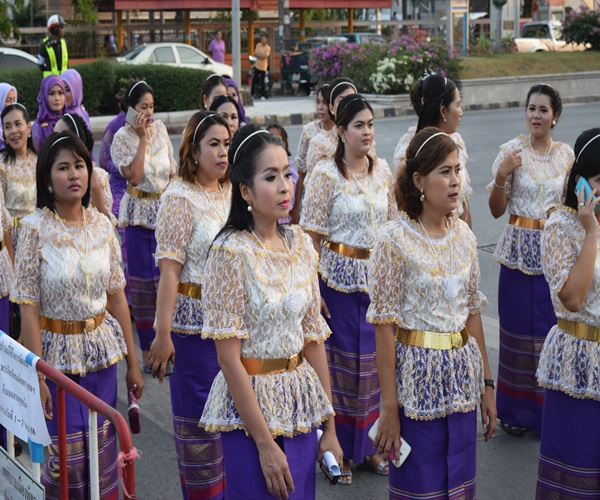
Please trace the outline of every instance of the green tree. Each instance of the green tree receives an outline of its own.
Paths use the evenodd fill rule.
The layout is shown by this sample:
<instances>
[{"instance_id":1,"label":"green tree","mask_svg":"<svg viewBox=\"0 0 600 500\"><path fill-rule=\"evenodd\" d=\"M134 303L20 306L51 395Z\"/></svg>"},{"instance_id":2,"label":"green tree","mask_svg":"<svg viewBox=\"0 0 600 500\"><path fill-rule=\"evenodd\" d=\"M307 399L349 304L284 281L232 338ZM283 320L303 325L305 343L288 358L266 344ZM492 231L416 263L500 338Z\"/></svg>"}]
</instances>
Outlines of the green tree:
<instances>
[{"instance_id":1,"label":"green tree","mask_svg":"<svg viewBox=\"0 0 600 500\"><path fill-rule=\"evenodd\" d=\"M97 23L98 19L98 10L94 0L73 0L74 10L75 12L73 22L74 25L92 25Z\"/></svg>"}]
</instances>

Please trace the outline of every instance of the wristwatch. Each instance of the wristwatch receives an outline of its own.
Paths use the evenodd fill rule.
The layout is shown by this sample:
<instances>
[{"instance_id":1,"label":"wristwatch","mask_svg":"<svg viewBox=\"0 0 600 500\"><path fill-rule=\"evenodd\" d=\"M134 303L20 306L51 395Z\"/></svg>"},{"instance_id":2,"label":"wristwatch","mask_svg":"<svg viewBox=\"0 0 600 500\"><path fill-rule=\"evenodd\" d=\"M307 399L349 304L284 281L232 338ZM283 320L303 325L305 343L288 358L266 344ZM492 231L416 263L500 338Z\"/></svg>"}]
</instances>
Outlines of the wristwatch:
<instances>
[{"instance_id":1,"label":"wristwatch","mask_svg":"<svg viewBox=\"0 0 600 500\"><path fill-rule=\"evenodd\" d=\"M495 383L493 379L485 379L484 382L485 387L490 387L493 389L495 389Z\"/></svg>"}]
</instances>

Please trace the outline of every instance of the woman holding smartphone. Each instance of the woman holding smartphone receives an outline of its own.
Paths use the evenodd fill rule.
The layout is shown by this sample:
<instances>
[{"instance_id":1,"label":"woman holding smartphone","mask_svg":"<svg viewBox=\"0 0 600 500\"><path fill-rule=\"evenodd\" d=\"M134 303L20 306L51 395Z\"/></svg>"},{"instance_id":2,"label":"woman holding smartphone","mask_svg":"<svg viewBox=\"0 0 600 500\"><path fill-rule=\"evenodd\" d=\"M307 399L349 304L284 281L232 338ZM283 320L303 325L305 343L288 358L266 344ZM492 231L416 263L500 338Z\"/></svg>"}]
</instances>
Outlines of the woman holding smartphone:
<instances>
[{"instance_id":1,"label":"woman holding smartphone","mask_svg":"<svg viewBox=\"0 0 600 500\"><path fill-rule=\"evenodd\" d=\"M498 218L508 211L510 217L494 253L494 259L501 264L499 280L498 301L500 332L500 354L497 401L499 419L505 432L513 436L522 436L527 429L534 429L539 436L541 430L544 391L536 382L535 375L540 353L547 333L556 322L549 290L543 274L540 255L540 239L549 207L562 203L565 180L574 158L571 146L552 140L551 132L558 121L562 111L560 94L549 84L536 84L527 93L525 119L530 134L521 135L502 145L492 168L494 179L488 186L490 193L489 204L493 217Z\"/></svg>"},{"instance_id":2,"label":"woman holding smartphone","mask_svg":"<svg viewBox=\"0 0 600 500\"><path fill-rule=\"evenodd\" d=\"M537 487L537 498L575 499L597 498L600 481L600 301L600 232L599 228L600 214L600 127L582 132L575 144L576 160L568 178L566 202L550 215L541 238L541 255L544 274L548 282L558 323L549 332L542 350L537 374L539 383L545 390L540 454Z\"/></svg>"},{"instance_id":3,"label":"woman holding smartphone","mask_svg":"<svg viewBox=\"0 0 600 500\"><path fill-rule=\"evenodd\" d=\"M142 351L144 371L150 373L151 369L148 363L148 354L154 335L154 324L156 309L156 297L160 273L153 256L156 251L155 229L158 210L160 206L160 198L170 179L174 176L176 165L173 155L173 149L165 126L161 121L153 119L154 109L154 91L145 81L138 81L130 86L123 101L129 117L126 124L116 132L111 147L111 157L114 163L128 183L126 192L121 201L119 213L119 225L126 227L126 247L128 262L133 315L140 340L140 347Z\"/></svg>"}]
</instances>

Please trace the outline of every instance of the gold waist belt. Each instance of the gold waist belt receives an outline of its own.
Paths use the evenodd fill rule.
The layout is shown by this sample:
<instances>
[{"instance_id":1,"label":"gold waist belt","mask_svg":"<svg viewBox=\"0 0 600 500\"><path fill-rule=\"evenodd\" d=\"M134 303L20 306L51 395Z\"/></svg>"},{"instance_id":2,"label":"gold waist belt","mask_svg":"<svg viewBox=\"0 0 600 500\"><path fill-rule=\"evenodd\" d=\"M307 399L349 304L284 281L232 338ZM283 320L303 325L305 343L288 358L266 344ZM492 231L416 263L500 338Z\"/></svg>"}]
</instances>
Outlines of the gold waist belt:
<instances>
[{"instance_id":1,"label":"gold waist belt","mask_svg":"<svg viewBox=\"0 0 600 500\"><path fill-rule=\"evenodd\" d=\"M20 217L15 216L11 217L11 227L20 227L20 225L21 217Z\"/></svg>"},{"instance_id":2,"label":"gold waist belt","mask_svg":"<svg viewBox=\"0 0 600 500\"><path fill-rule=\"evenodd\" d=\"M600 340L600 327L591 326L584 323L572 321L560 318L558 318L558 327L570 335L580 339L598 343Z\"/></svg>"},{"instance_id":3,"label":"gold waist belt","mask_svg":"<svg viewBox=\"0 0 600 500\"><path fill-rule=\"evenodd\" d=\"M459 332L449 333L441 333L417 330L408 330L398 327L396 330L396 339L401 343L412 346L431 349L446 350L461 348L468 342L469 335L466 327Z\"/></svg>"},{"instance_id":4,"label":"gold waist belt","mask_svg":"<svg viewBox=\"0 0 600 500\"><path fill-rule=\"evenodd\" d=\"M179 282L177 289L178 293L196 299L201 299L201 286L189 283L183 283Z\"/></svg>"},{"instance_id":5,"label":"gold waist belt","mask_svg":"<svg viewBox=\"0 0 600 500\"><path fill-rule=\"evenodd\" d=\"M82 321L70 321L54 319L41 316L39 321L40 329L60 334L81 334L85 332L91 332L103 323L105 316L105 311L96 316Z\"/></svg>"},{"instance_id":6,"label":"gold waist belt","mask_svg":"<svg viewBox=\"0 0 600 500\"><path fill-rule=\"evenodd\" d=\"M510 215L509 222L512 225L529 229L542 230L547 220L541 219L535 219L527 217L520 216L514 215Z\"/></svg>"},{"instance_id":7,"label":"gold waist belt","mask_svg":"<svg viewBox=\"0 0 600 500\"><path fill-rule=\"evenodd\" d=\"M356 248L346 245L340 243L332 242L324 239L323 245L335 252L341 255L353 258L360 259L369 259L372 251L372 249L366 249Z\"/></svg>"},{"instance_id":8,"label":"gold waist belt","mask_svg":"<svg viewBox=\"0 0 600 500\"><path fill-rule=\"evenodd\" d=\"M263 375L281 373L287 371L292 371L303 362L304 358L303 350L302 351L287 358L267 359L241 358L242 363L249 375Z\"/></svg>"},{"instance_id":9,"label":"gold waist belt","mask_svg":"<svg viewBox=\"0 0 600 500\"><path fill-rule=\"evenodd\" d=\"M127 193L136 198L141 199L159 199L164 192L146 192L138 189L132 186L128 185L127 188Z\"/></svg>"}]
</instances>

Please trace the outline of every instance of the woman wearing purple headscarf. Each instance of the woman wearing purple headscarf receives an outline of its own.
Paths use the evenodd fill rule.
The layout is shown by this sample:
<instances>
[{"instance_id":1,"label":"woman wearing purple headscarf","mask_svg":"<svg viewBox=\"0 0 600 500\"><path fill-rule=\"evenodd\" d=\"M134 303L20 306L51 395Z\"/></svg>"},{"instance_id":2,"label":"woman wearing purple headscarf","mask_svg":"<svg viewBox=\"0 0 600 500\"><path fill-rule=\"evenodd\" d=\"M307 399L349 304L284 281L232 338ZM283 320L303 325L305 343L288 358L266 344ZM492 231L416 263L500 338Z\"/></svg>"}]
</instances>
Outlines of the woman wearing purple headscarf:
<instances>
[{"instance_id":1,"label":"woman wearing purple headscarf","mask_svg":"<svg viewBox=\"0 0 600 500\"><path fill-rule=\"evenodd\" d=\"M32 135L33 145L36 151L39 151L45 140L53 131L54 127L59 119L63 116L66 111L65 100L65 87L61 78L56 75L49 75L43 79L40 85L40 91L37 98L39 107L36 121L32 124Z\"/></svg>"},{"instance_id":2,"label":"woman wearing purple headscarf","mask_svg":"<svg viewBox=\"0 0 600 500\"><path fill-rule=\"evenodd\" d=\"M247 119L246 117L242 99L237 86L234 80L230 78L225 78L227 85L227 93L233 97L236 101L238 106L239 114L239 125L241 126L247 124Z\"/></svg>"},{"instance_id":3,"label":"woman wearing purple headscarf","mask_svg":"<svg viewBox=\"0 0 600 500\"><path fill-rule=\"evenodd\" d=\"M92 131L92 129L89 115L82 103L83 101L83 84L81 76L75 69L68 69L59 76L63 81L65 86L66 110L67 113L75 113L79 115L84 119L89 130Z\"/></svg>"},{"instance_id":4,"label":"woman wearing purple headscarf","mask_svg":"<svg viewBox=\"0 0 600 500\"><path fill-rule=\"evenodd\" d=\"M17 102L17 91L15 87L7 83L2 82L0 85L0 113L2 113L3 109L7 106L16 102ZM4 149L4 135L0 133L0 150Z\"/></svg>"}]
</instances>

